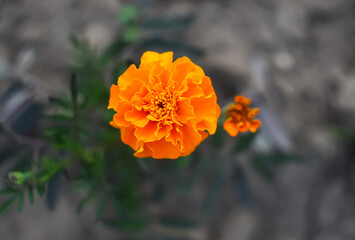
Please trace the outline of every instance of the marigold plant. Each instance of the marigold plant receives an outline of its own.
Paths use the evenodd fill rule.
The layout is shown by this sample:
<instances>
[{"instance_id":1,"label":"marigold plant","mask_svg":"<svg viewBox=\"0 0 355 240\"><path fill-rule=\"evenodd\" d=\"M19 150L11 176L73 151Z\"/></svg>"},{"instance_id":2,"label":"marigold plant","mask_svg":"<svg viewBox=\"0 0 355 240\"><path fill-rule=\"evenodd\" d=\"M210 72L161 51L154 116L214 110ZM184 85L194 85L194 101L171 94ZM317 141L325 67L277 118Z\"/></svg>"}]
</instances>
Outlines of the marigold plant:
<instances>
[{"instance_id":1,"label":"marigold plant","mask_svg":"<svg viewBox=\"0 0 355 240\"><path fill-rule=\"evenodd\" d=\"M175 159L181 156L186 156L193 152L198 145L210 134L214 134L216 130L220 109L217 103L217 98L209 77L205 76L204 71L187 57L183 57L173 61L173 52L166 52L161 54L154 52L144 52L139 68L132 64L118 79L117 85L112 85L110 92L109 109L113 109L117 112L110 123L113 127L121 129L121 140L130 146L136 151L135 156L142 158L146 157Z\"/></svg>"},{"instance_id":2,"label":"marigold plant","mask_svg":"<svg viewBox=\"0 0 355 240\"><path fill-rule=\"evenodd\" d=\"M259 108L250 108L249 106L251 102L250 98L246 98L243 96L234 96L234 103L228 106L226 113L226 119L223 126L226 131L232 136L237 136L239 132L245 132L249 130L254 133L261 125L261 121L257 119L253 119L259 112Z\"/></svg>"}]
</instances>

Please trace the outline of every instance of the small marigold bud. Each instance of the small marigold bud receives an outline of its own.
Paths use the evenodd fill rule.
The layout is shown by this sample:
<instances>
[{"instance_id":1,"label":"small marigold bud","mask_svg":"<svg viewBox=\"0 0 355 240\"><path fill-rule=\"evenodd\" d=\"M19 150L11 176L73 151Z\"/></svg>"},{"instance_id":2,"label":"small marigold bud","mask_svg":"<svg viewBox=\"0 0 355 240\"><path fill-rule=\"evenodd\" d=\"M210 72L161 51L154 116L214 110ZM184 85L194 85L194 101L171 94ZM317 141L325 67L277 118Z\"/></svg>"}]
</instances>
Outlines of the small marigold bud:
<instances>
[{"instance_id":1,"label":"small marigold bud","mask_svg":"<svg viewBox=\"0 0 355 240\"><path fill-rule=\"evenodd\" d=\"M9 183L15 185L19 185L23 183L29 178L32 176L32 173L30 172L25 173L21 172L10 172L8 175L8 179Z\"/></svg>"},{"instance_id":2,"label":"small marigold bud","mask_svg":"<svg viewBox=\"0 0 355 240\"><path fill-rule=\"evenodd\" d=\"M245 132L249 130L254 133L261 125L261 121L257 119L253 119L259 112L259 108L249 108L251 101L250 99L243 96L235 96L233 104L229 105L226 114L226 119L223 126L226 131L232 136L237 136L239 132Z\"/></svg>"}]
</instances>

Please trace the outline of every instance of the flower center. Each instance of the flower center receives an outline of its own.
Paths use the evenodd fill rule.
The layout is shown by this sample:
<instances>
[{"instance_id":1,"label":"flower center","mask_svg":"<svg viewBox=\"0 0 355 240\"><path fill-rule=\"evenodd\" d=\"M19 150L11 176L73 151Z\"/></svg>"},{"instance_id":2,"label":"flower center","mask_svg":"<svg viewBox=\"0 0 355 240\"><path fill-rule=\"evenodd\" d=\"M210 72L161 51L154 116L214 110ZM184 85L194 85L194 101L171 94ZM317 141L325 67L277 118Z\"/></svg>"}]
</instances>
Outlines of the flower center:
<instances>
[{"instance_id":1,"label":"flower center","mask_svg":"<svg viewBox=\"0 0 355 240\"><path fill-rule=\"evenodd\" d=\"M237 104L234 106L230 108L227 115L232 117L234 121L243 121L248 120L248 107L243 104Z\"/></svg>"},{"instance_id":2,"label":"flower center","mask_svg":"<svg viewBox=\"0 0 355 240\"><path fill-rule=\"evenodd\" d=\"M176 111L176 107L175 102L173 98L168 92L164 92L158 93L154 92L156 93L153 93L150 101L148 104L148 109L151 115L152 114L155 118L159 119L164 118L170 118Z\"/></svg>"}]
</instances>

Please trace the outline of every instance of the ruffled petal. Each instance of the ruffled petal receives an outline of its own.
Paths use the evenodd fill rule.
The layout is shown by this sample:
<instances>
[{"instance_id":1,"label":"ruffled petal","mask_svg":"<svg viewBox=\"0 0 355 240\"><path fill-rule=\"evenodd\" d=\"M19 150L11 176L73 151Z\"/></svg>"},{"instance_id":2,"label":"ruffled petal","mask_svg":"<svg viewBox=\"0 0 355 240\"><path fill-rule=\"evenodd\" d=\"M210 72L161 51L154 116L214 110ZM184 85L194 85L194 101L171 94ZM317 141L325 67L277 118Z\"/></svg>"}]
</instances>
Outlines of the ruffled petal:
<instances>
[{"instance_id":1,"label":"ruffled petal","mask_svg":"<svg viewBox=\"0 0 355 240\"><path fill-rule=\"evenodd\" d=\"M188 151L191 149L195 149L197 145L201 142L202 138L201 134L192 126L186 124L186 125L181 126L180 129L182 133L183 137L183 141L181 142L182 146L182 151Z\"/></svg>"},{"instance_id":2,"label":"ruffled petal","mask_svg":"<svg viewBox=\"0 0 355 240\"><path fill-rule=\"evenodd\" d=\"M135 108L132 108L132 109L124 114L125 121L126 120L130 122L135 126L140 127L144 127L149 121L149 119L147 117L148 113L144 111L140 111Z\"/></svg>"},{"instance_id":3,"label":"ruffled petal","mask_svg":"<svg viewBox=\"0 0 355 240\"><path fill-rule=\"evenodd\" d=\"M120 91L118 86L116 85L112 85L110 89L110 97L109 102L108 109L117 109L117 107L119 103L120 99L119 100L119 95Z\"/></svg>"},{"instance_id":4,"label":"ruffled petal","mask_svg":"<svg viewBox=\"0 0 355 240\"><path fill-rule=\"evenodd\" d=\"M161 159L166 158L175 159L181 156L181 152L178 148L178 146L166 141L163 139L161 139L161 140L153 142L146 143L145 145L153 152L152 157L157 159Z\"/></svg>"},{"instance_id":5,"label":"ruffled petal","mask_svg":"<svg viewBox=\"0 0 355 240\"><path fill-rule=\"evenodd\" d=\"M151 142L157 140L158 140L158 138L155 133L158 129L157 122L149 121L150 122L143 127L137 127L135 132L135 136L136 136L138 140L140 140L144 142Z\"/></svg>"},{"instance_id":6,"label":"ruffled petal","mask_svg":"<svg viewBox=\"0 0 355 240\"><path fill-rule=\"evenodd\" d=\"M194 110L190 103L190 99L182 99L176 103L177 107L177 109L175 119L176 119L181 123L185 123L189 120L194 118L195 117Z\"/></svg>"},{"instance_id":7,"label":"ruffled petal","mask_svg":"<svg viewBox=\"0 0 355 240\"><path fill-rule=\"evenodd\" d=\"M146 52L145 52L141 58L141 63L139 67L140 68L147 68L151 67L151 65L158 62L162 67L169 69L172 63L173 59L173 52L166 52L161 54L156 52L148 51Z\"/></svg>"},{"instance_id":8,"label":"ruffled petal","mask_svg":"<svg viewBox=\"0 0 355 240\"><path fill-rule=\"evenodd\" d=\"M134 155L135 157L142 158L146 158L152 156L153 152L147 147L145 146L141 146L143 147L140 147Z\"/></svg>"},{"instance_id":9,"label":"ruffled petal","mask_svg":"<svg viewBox=\"0 0 355 240\"><path fill-rule=\"evenodd\" d=\"M128 126L130 127L122 128L121 129L121 138L122 142L128 145L133 148L136 152L142 144L138 141L134 134L135 130L136 129L132 126Z\"/></svg>"},{"instance_id":10,"label":"ruffled petal","mask_svg":"<svg viewBox=\"0 0 355 240\"><path fill-rule=\"evenodd\" d=\"M233 120L232 118L228 118L224 123L223 127L225 131L227 131L229 135L233 136L233 137L238 135L239 131L239 129L237 125Z\"/></svg>"}]
</instances>

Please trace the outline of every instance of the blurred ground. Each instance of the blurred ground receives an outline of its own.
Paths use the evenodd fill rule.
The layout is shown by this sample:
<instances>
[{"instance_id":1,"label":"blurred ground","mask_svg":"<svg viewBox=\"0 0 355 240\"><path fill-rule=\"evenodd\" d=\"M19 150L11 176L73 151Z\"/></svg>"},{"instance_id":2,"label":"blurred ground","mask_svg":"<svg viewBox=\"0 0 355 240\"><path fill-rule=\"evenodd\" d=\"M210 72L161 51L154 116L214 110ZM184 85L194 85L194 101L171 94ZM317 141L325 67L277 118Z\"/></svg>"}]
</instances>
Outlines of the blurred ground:
<instances>
[{"instance_id":1,"label":"blurred ground","mask_svg":"<svg viewBox=\"0 0 355 240\"><path fill-rule=\"evenodd\" d=\"M355 75L355 2L351 0L224 0L220 1L147 1L146 5L153 4L150 14L196 14L196 20L183 37L185 42L202 47L206 50L206 56L196 60L211 77L222 103L237 93L246 93L256 97L255 104L261 107L266 133L257 150L266 145L266 149L276 145L281 148L299 151L311 161L304 165L291 164L279 169L273 183L266 182L252 170L244 160L239 160L245 165L252 188L255 207L250 211L242 208L226 196L215 226L207 226L196 239L249 240L286 240L309 239L326 240L355 239L355 220L354 207L342 174L347 167L345 158L349 157L344 149L335 141L330 131L331 124L340 124L354 129ZM112 0L7 0L0 2L0 76L11 70L32 79L43 99L64 90L69 70L68 66L70 46L67 36L73 32L86 37L99 48L105 46L117 31L117 12L122 3ZM0 219L0 239L25 239L29 240L54 239L115 239L115 232L75 214L75 204L65 195L54 212L49 212L38 202L34 207L26 206L24 212L19 214L15 211ZM275 135L268 135L268 129Z\"/></svg>"}]
</instances>

